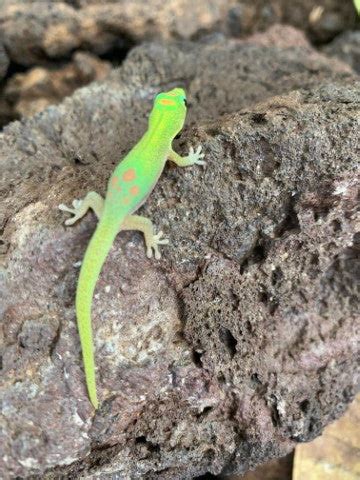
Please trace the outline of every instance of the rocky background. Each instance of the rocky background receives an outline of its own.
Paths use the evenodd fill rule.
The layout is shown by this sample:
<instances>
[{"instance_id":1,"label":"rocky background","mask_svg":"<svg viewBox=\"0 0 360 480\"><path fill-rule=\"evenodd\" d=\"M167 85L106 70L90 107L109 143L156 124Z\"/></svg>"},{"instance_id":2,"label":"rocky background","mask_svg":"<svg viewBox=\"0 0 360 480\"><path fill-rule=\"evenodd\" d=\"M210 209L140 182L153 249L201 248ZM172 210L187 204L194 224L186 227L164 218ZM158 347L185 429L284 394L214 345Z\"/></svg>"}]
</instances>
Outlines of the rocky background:
<instances>
[{"instance_id":1,"label":"rocky background","mask_svg":"<svg viewBox=\"0 0 360 480\"><path fill-rule=\"evenodd\" d=\"M317 437L328 423L341 415L357 391L359 379L359 254L358 177L360 100L360 36L355 11L350 1L225 0L113 1L77 0L72 2L0 0L0 123L0 231L1 235L0 304L0 479L194 479L214 475L241 474L273 458L286 456L297 444ZM190 146L203 145L208 166L182 169L169 165L142 211L171 239L160 261L146 259L141 235L129 232L120 235L111 250L97 286L93 314L101 408L95 414L86 396L74 310L74 296L80 261L97 221L91 213L74 227L64 227L65 214L56 208L93 190L104 194L108 177L116 164L143 133L155 93L178 85L186 88L189 100L188 124L176 141L176 151L185 155Z\"/></svg>"}]
</instances>

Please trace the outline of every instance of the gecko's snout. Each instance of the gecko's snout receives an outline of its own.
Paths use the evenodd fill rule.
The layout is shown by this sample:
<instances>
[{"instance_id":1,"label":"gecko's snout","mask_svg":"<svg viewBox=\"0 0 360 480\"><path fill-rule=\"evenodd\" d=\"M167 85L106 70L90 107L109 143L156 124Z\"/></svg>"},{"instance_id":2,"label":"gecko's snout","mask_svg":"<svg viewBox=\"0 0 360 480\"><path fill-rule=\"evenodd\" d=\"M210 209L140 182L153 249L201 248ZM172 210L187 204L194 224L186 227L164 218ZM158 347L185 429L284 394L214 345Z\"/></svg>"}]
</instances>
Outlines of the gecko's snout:
<instances>
[{"instance_id":1,"label":"gecko's snout","mask_svg":"<svg viewBox=\"0 0 360 480\"><path fill-rule=\"evenodd\" d=\"M162 106L167 107L186 107L187 103L186 102L186 94L184 89L178 87L169 91L160 93L156 96L155 103Z\"/></svg>"},{"instance_id":2,"label":"gecko's snout","mask_svg":"<svg viewBox=\"0 0 360 480\"><path fill-rule=\"evenodd\" d=\"M187 111L186 104L186 92L181 88L174 88L174 89L164 92L158 94L155 99L153 108L149 118L149 127L154 127L161 124L166 130L170 137L174 138L183 127Z\"/></svg>"}]
</instances>

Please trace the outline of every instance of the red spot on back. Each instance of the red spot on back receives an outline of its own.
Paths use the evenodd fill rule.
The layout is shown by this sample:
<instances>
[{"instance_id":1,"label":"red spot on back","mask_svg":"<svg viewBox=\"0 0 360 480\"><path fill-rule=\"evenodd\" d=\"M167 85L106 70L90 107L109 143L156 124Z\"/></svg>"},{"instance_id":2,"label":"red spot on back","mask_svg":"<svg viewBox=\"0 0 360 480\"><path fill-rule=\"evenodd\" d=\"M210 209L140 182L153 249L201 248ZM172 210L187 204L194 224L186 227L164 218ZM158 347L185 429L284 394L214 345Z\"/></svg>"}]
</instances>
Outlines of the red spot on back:
<instances>
[{"instance_id":1,"label":"red spot on back","mask_svg":"<svg viewBox=\"0 0 360 480\"><path fill-rule=\"evenodd\" d=\"M136 185L135 185L131 187L130 190L131 195L135 195L134 196L138 194L140 190L138 186Z\"/></svg>"},{"instance_id":2,"label":"red spot on back","mask_svg":"<svg viewBox=\"0 0 360 480\"><path fill-rule=\"evenodd\" d=\"M136 174L134 169L129 169L125 171L122 178L123 178L123 180L127 182L130 181L134 180L136 178Z\"/></svg>"},{"instance_id":3,"label":"red spot on back","mask_svg":"<svg viewBox=\"0 0 360 480\"><path fill-rule=\"evenodd\" d=\"M129 197L124 197L122 201L123 204L125 205L129 204L130 200Z\"/></svg>"}]
</instances>

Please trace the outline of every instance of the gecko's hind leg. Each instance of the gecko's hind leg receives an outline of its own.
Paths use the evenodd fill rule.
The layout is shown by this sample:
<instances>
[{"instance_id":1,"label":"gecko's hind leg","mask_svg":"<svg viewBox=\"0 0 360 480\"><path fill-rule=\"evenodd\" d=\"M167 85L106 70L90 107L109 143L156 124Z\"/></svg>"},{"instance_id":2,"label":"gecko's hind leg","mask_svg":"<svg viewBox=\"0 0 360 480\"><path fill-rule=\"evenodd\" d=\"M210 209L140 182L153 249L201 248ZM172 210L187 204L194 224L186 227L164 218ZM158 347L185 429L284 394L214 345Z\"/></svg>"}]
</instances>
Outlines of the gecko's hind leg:
<instances>
[{"instance_id":1,"label":"gecko's hind leg","mask_svg":"<svg viewBox=\"0 0 360 480\"><path fill-rule=\"evenodd\" d=\"M104 205L104 200L98 193L94 192L89 192L83 200L76 200L76 199L72 202L73 208L70 208L63 204L59 204L58 208L63 211L68 212L74 215L73 217L66 220L64 225L72 225L78 220L84 216L90 208L94 211L98 219L100 219L103 211Z\"/></svg>"},{"instance_id":2,"label":"gecko's hind leg","mask_svg":"<svg viewBox=\"0 0 360 480\"><path fill-rule=\"evenodd\" d=\"M145 240L147 257L151 258L154 250L154 255L156 259L160 259L161 255L158 246L170 243L168 239L162 238L163 232L160 231L158 234L154 234L154 227L151 220L141 216L135 215L130 215L125 218L122 224L120 230L137 230L143 232Z\"/></svg>"}]
</instances>

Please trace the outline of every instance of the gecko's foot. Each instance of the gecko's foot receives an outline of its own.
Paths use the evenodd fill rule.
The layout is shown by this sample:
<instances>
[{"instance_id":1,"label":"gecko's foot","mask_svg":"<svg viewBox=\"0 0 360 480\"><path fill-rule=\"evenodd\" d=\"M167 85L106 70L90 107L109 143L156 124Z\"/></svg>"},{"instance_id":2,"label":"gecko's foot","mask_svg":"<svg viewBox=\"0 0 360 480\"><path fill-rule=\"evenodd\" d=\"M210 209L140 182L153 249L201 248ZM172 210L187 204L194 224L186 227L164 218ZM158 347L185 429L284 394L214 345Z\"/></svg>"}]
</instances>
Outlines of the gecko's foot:
<instances>
[{"instance_id":1,"label":"gecko's foot","mask_svg":"<svg viewBox=\"0 0 360 480\"><path fill-rule=\"evenodd\" d=\"M189 161L189 165L197 164L198 165L206 165L206 161L202 160L204 157L204 153L202 153L202 147L201 145L197 147L196 151L194 151L193 147L190 147L189 154L187 157L188 161Z\"/></svg>"},{"instance_id":2,"label":"gecko's foot","mask_svg":"<svg viewBox=\"0 0 360 480\"><path fill-rule=\"evenodd\" d=\"M87 194L83 200L79 200L75 199L72 203L73 208L70 208L63 204L59 205L58 208L63 211L70 213L74 216L66 220L64 225L72 225L78 220L84 216L90 208L94 211L98 219L100 219L103 211L104 203L104 199L97 193L93 191L87 193Z\"/></svg>"},{"instance_id":3,"label":"gecko's foot","mask_svg":"<svg viewBox=\"0 0 360 480\"><path fill-rule=\"evenodd\" d=\"M153 235L150 241L151 242L147 242L147 253L146 253L148 258L152 258L153 252L154 250L154 255L157 260L161 258L161 254L159 250L158 245L164 245L169 243L169 240L165 238L160 238L163 236L163 232L161 231L157 234Z\"/></svg>"},{"instance_id":4,"label":"gecko's foot","mask_svg":"<svg viewBox=\"0 0 360 480\"><path fill-rule=\"evenodd\" d=\"M72 225L79 219L83 216L81 209L82 204L81 200L74 199L72 203L73 207L74 208L70 208L63 204L61 204L57 207L62 211L64 211L70 213L74 215L73 217L68 219L65 221L65 225Z\"/></svg>"}]
</instances>

